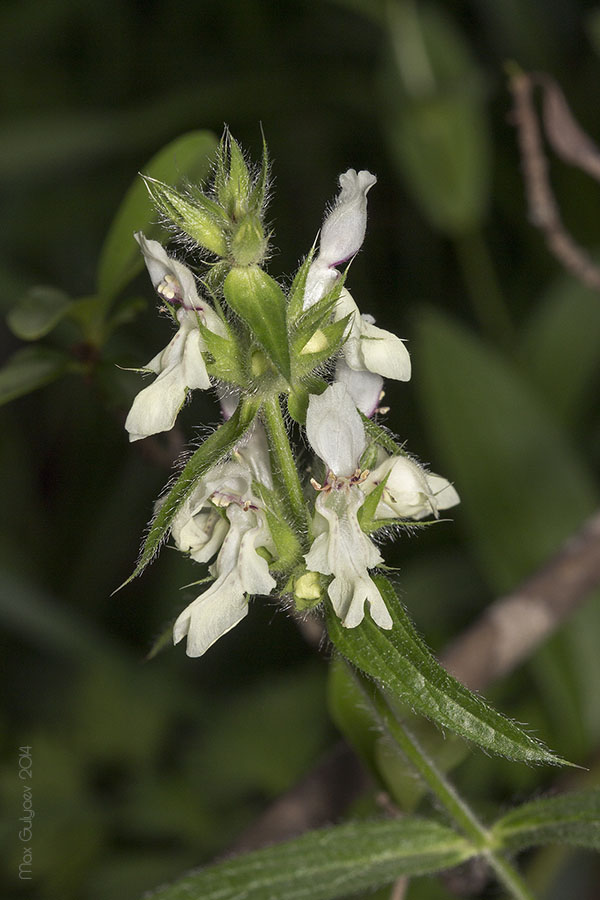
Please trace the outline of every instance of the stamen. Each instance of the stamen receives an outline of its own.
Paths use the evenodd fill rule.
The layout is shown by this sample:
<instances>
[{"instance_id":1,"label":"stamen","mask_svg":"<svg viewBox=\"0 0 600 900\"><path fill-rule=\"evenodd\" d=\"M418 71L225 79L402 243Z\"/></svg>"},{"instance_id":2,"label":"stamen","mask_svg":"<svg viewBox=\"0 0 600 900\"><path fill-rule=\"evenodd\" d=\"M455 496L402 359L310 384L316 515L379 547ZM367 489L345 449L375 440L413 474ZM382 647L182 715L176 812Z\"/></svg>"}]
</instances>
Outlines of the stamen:
<instances>
[{"instance_id":1,"label":"stamen","mask_svg":"<svg viewBox=\"0 0 600 900\"><path fill-rule=\"evenodd\" d=\"M182 303L183 299L183 292L180 283L172 274L168 273L156 288L157 294L170 304Z\"/></svg>"}]
</instances>

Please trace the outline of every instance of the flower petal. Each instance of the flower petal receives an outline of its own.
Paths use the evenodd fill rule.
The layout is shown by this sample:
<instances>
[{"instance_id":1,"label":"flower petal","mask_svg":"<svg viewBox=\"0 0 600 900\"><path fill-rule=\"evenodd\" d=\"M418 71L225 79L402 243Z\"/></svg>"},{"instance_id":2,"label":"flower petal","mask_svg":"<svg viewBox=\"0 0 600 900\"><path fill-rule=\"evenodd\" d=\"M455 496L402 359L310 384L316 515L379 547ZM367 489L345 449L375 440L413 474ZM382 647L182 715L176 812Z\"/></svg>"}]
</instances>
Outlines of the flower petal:
<instances>
[{"instance_id":1,"label":"flower petal","mask_svg":"<svg viewBox=\"0 0 600 900\"><path fill-rule=\"evenodd\" d=\"M368 417L372 416L376 411L382 397L383 378L379 375L366 370L355 370L349 367L343 357L340 357L337 363L335 373L335 381L343 384L350 395L356 407Z\"/></svg>"},{"instance_id":2,"label":"flower petal","mask_svg":"<svg viewBox=\"0 0 600 900\"><path fill-rule=\"evenodd\" d=\"M354 473L367 444L363 423L352 399L345 386L340 383L333 383L320 395L310 395L306 420L306 428L308 440L317 454L334 474L341 477L348 477Z\"/></svg>"},{"instance_id":3,"label":"flower petal","mask_svg":"<svg viewBox=\"0 0 600 900\"><path fill-rule=\"evenodd\" d=\"M181 613L174 625L173 637L175 644L188 635L186 653L190 656L200 656L220 637L236 625L247 613L246 594L268 594L276 585L275 579L270 575L266 560L256 553L256 547L273 544L262 510L244 509L233 503L226 509L230 527L213 568L217 580Z\"/></svg>"},{"instance_id":4,"label":"flower petal","mask_svg":"<svg viewBox=\"0 0 600 900\"><path fill-rule=\"evenodd\" d=\"M362 317L360 344L362 359L365 368L384 377L402 381L409 381L411 376L411 362L409 354L402 340L392 333L369 323Z\"/></svg>"},{"instance_id":5,"label":"flower petal","mask_svg":"<svg viewBox=\"0 0 600 900\"><path fill-rule=\"evenodd\" d=\"M187 635L186 654L191 657L201 656L221 637L236 626L248 614L248 603L243 592L223 589L215 591L210 588L186 608L178 618L174 627L174 644Z\"/></svg>"},{"instance_id":6,"label":"flower petal","mask_svg":"<svg viewBox=\"0 0 600 900\"><path fill-rule=\"evenodd\" d=\"M134 236L141 248L152 283L160 297L172 303L181 303L186 309L200 309L202 305L199 299L193 274L186 266L175 259L169 257L162 245L157 240L149 240L140 232L136 232ZM174 296L167 296L171 292L163 287L166 283L171 285ZM172 281L167 282L167 275Z\"/></svg>"},{"instance_id":7,"label":"flower petal","mask_svg":"<svg viewBox=\"0 0 600 900\"><path fill-rule=\"evenodd\" d=\"M146 368L158 372L158 376L152 384L142 390L135 398L125 424L131 442L172 428L178 413L186 398L188 389L205 389L211 386L202 354L203 344L194 314L183 309L176 313L181 327L164 350L151 361Z\"/></svg>"},{"instance_id":8,"label":"flower petal","mask_svg":"<svg viewBox=\"0 0 600 900\"><path fill-rule=\"evenodd\" d=\"M367 215L367 204L366 195L377 180L375 175L363 170L358 173L352 168L339 176L340 192L331 211L326 217L321 229L319 258L329 266L337 266L355 255L362 245L366 231Z\"/></svg>"},{"instance_id":9,"label":"flower petal","mask_svg":"<svg viewBox=\"0 0 600 900\"><path fill-rule=\"evenodd\" d=\"M364 501L364 496L357 486L347 486L345 490L334 491L329 494L321 493L316 501L317 523L319 533L305 558L308 569L327 575L331 573L335 576L327 590L336 612L345 627L356 627L364 617L364 605L368 601L374 621L381 627L388 629L392 627L392 620L377 587L369 577L368 570L383 561L376 546L361 530L356 514Z\"/></svg>"},{"instance_id":10,"label":"flower petal","mask_svg":"<svg viewBox=\"0 0 600 900\"><path fill-rule=\"evenodd\" d=\"M304 309L308 309L331 289L339 275L335 267L348 260L358 252L364 240L367 218L367 203L366 196L369 190L376 182L376 176L364 170L357 173L353 168L339 176L340 191L331 210L326 216L321 229L319 252L308 271L303 304Z\"/></svg>"},{"instance_id":11,"label":"flower petal","mask_svg":"<svg viewBox=\"0 0 600 900\"><path fill-rule=\"evenodd\" d=\"M365 574L352 579L342 576L334 578L328 590L335 612L341 620L344 627L353 628L360 624L364 617L364 605L368 602L371 615L376 624L387 630L393 627L392 618L378 589L370 577Z\"/></svg>"}]
</instances>

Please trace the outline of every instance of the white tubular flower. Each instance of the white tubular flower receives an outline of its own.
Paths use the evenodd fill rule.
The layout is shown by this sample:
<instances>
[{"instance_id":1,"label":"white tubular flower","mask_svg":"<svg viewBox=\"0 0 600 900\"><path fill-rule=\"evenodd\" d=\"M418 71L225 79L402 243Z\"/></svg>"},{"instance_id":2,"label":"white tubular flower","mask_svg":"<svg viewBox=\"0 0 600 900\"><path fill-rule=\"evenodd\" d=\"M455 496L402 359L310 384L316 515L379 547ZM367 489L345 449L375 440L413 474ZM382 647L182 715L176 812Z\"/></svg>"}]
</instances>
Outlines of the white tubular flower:
<instances>
[{"instance_id":1,"label":"white tubular flower","mask_svg":"<svg viewBox=\"0 0 600 900\"><path fill-rule=\"evenodd\" d=\"M353 168L339 176L339 182L341 189L331 210L324 220L321 231L319 251L310 268L305 288L304 309L308 309L331 289L339 274L336 270L337 266L350 259L358 252L364 240L367 218L367 203L366 196L369 190L376 182L376 176L364 170L357 173Z\"/></svg>"},{"instance_id":2,"label":"white tubular flower","mask_svg":"<svg viewBox=\"0 0 600 900\"><path fill-rule=\"evenodd\" d=\"M458 505L460 499L454 487L445 479L440 476L427 473L419 464L405 456L387 456L367 477L361 484L361 489L368 494L387 477L387 481L383 490L382 497L377 507L376 514L378 518L395 518L420 520L432 515L438 517L440 511Z\"/></svg>"},{"instance_id":3,"label":"white tubular flower","mask_svg":"<svg viewBox=\"0 0 600 900\"><path fill-rule=\"evenodd\" d=\"M308 440L329 470L324 486L315 485L319 491L315 507L314 529L317 535L305 559L309 570L335 576L327 589L334 608L345 627L355 627L364 619L364 607L367 602L373 619L381 628L390 629L393 623L382 597L367 571L383 561L376 547L361 530L357 514L365 498L358 485L364 476L360 473L359 462L367 444L362 422L352 399L343 384L337 383L327 388L321 396L311 395L308 407L306 425Z\"/></svg>"},{"instance_id":4,"label":"white tubular flower","mask_svg":"<svg viewBox=\"0 0 600 900\"><path fill-rule=\"evenodd\" d=\"M247 615L248 609L247 595L260 594L269 594L276 585L275 579L270 575L267 561L256 552L258 547L273 546L263 511L251 507L245 508L232 501L227 508L229 528L216 561L211 570L216 579L212 585L183 611L175 622L173 636L175 645L187 635L186 654L191 657L201 656L217 640L229 631Z\"/></svg>"},{"instance_id":5,"label":"white tubular flower","mask_svg":"<svg viewBox=\"0 0 600 900\"><path fill-rule=\"evenodd\" d=\"M343 357L340 357L336 365L335 374L335 381L343 384L350 395L357 408L365 415L370 418L378 410L380 402L383 396L383 377L366 370L354 370L349 367Z\"/></svg>"},{"instance_id":6,"label":"white tubular flower","mask_svg":"<svg viewBox=\"0 0 600 900\"><path fill-rule=\"evenodd\" d=\"M215 508L226 508L232 503L237 503L245 509L260 509L261 503L253 494L252 483L257 480L270 489L273 483L266 437L263 426L257 423L251 436L242 447L236 447L231 460L217 465L207 473L174 516L171 528L171 534L178 549L189 554L196 562L209 562L221 546L229 528L228 521Z\"/></svg>"},{"instance_id":7,"label":"white tubular flower","mask_svg":"<svg viewBox=\"0 0 600 900\"><path fill-rule=\"evenodd\" d=\"M335 319L339 320L352 313L348 336L342 351L346 364L355 371L368 371L389 378L402 381L411 380L411 362L409 354L402 340L392 333L374 325L374 319L368 315L361 315L359 310L349 291L343 288L335 311Z\"/></svg>"},{"instance_id":8,"label":"white tubular flower","mask_svg":"<svg viewBox=\"0 0 600 900\"><path fill-rule=\"evenodd\" d=\"M180 614L174 626L174 644L187 635L187 655L200 656L220 637L236 625L248 612L247 594L269 594L276 584L269 572L268 563L257 551L262 546L271 552L275 549L261 501L251 493L257 470L267 474L271 484L271 473L267 468L268 462L256 463L263 450L260 433L256 431L243 450L235 454L238 461L225 462L209 472L174 517L172 531L176 545L198 562L208 562L219 550L217 558L210 570L216 581ZM224 518L217 508L226 509Z\"/></svg>"},{"instance_id":9,"label":"white tubular flower","mask_svg":"<svg viewBox=\"0 0 600 900\"><path fill-rule=\"evenodd\" d=\"M125 424L130 441L136 441L157 433L171 429L189 390L209 388L210 383L202 353L205 348L198 326L198 318L211 330L225 337L226 332L221 320L210 306L198 298L194 277L186 266L168 257L164 249L157 241L148 240L139 232L136 237L141 247L152 282L159 297L172 306L179 306L176 315L180 327L167 346L144 367L147 371L156 373L158 377L138 394L133 403Z\"/></svg>"}]
</instances>

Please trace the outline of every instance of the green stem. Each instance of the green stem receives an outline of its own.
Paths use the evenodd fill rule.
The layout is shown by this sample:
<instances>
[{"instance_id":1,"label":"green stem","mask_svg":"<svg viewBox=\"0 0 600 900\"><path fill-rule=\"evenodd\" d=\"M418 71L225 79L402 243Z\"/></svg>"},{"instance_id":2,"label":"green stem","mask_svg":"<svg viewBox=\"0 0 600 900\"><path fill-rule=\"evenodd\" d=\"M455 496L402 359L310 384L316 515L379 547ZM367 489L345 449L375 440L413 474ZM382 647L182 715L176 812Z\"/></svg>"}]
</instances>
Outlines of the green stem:
<instances>
[{"instance_id":1,"label":"green stem","mask_svg":"<svg viewBox=\"0 0 600 900\"><path fill-rule=\"evenodd\" d=\"M511 897L516 898L516 900L535 900L535 897L523 880L518 872L507 859L495 853L489 852L485 855L489 864L494 871L499 881L509 892Z\"/></svg>"},{"instance_id":2,"label":"green stem","mask_svg":"<svg viewBox=\"0 0 600 900\"><path fill-rule=\"evenodd\" d=\"M264 403L262 409L270 447L276 463L276 472L285 488L289 506L296 523L302 530L306 530L307 524L306 507L295 460L290 445L278 397L274 397Z\"/></svg>"},{"instance_id":3,"label":"green stem","mask_svg":"<svg viewBox=\"0 0 600 900\"><path fill-rule=\"evenodd\" d=\"M479 853L485 857L501 883L515 900L535 900L534 896L511 863L497 852L493 845L491 835L453 786L424 751L414 736L395 715L381 692L369 693L361 683L361 687L381 725L397 745L405 757L418 773L438 801L446 810L452 819L470 840Z\"/></svg>"},{"instance_id":4,"label":"green stem","mask_svg":"<svg viewBox=\"0 0 600 900\"><path fill-rule=\"evenodd\" d=\"M515 331L505 302L487 246L480 231L476 230L455 238L455 247L458 259L461 266L473 309L483 331L496 342L513 353L515 348Z\"/></svg>"}]
</instances>

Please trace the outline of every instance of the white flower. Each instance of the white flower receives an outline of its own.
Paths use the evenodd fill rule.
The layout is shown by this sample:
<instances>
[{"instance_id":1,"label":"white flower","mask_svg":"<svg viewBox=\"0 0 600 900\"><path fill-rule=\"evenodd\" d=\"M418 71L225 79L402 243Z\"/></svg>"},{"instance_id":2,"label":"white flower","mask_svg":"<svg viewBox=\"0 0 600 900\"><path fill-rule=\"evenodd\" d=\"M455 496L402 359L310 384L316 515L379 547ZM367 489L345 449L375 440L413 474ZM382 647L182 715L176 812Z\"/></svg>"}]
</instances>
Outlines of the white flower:
<instances>
[{"instance_id":1,"label":"white flower","mask_svg":"<svg viewBox=\"0 0 600 900\"><path fill-rule=\"evenodd\" d=\"M389 456L382 451L383 460L367 477L360 486L363 491L368 494L387 477L386 483L376 511L377 518L422 519L432 515L438 517L440 511L454 506L460 502L458 494L453 486L443 477L428 473L415 461L405 456Z\"/></svg>"},{"instance_id":2,"label":"white flower","mask_svg":"<svg viewBox=\"0 0 600 900\"><path fill-rule=\"evenodd\" d=\"M270 575L267 561L255 551L260 547L272 547L272 541L263 511L252 507L245 508L232 501L227 508L229 527L216 561L210 570L217 580L184 610L175 622L173 636L175 645L187 635L186 654L191 657L200 656L217 640L241 621L248 613L248 600L246 595L269 594L276 585L275 579Z\"/></svg>"},{"instance_id":3,"label":"white flower","mask_svg":"<svg viewBox=\"0 0 600 900\"><path fill-rule=\"evenodd\" d=\"M352 317L349 327L347 339L343 347L343 356L347 366L356 371L368 371L389 378L402 381L411 380L411 362L409 354L402 340L392 333L375 326L373 317L361 314L349 291L343 288L335 310L335 319L340 320L350 313Z\"/></svg>"},{"instance_id":4,"label":"white flower","mask_svg":"<svg viewBox=\"0 0 600 900\"><path fill-rule=\"evenodd\" d=\"M337 361L335 372L335 382L342 383L346 388L357 408L369 418L378 410L379 404L383 396L383 377L366 370L354 370L349 367L342 356Z\"/></svg>"},{"instance_id":5,"label":"white flower","mask_svg":"<svg viewBox=\"0 0 600 900\"><path fill-rule=\"evenodd\" d=\"M362 476L359 469L359 462L367 444L362 422L350 395L342 383L330 385L320 396L311 395L308 407L306 426L309 442L326 465L328 472L325 484L317 487L319 492L315 506L314 530L316 537L305 559L308 569L334 577L327 590L335 611L345 627L356 627L364 617L364 607L367 602L373 619L381 628L392 628L392 620L379 591L367 571L383 561L376 547L362 531L357 516L365 498L359 486Z\"/></svg>"},{"instance_id":6,"label":"white flower","mask_svg":"<svg viewBox=\"0 0 600 900\"><path fill-rule=\"evenodd\" d=\"M212 308L198 297L193 274L186 266L168 257L163 247L156 241L146 239L140 232L135 237L141 247L152 282L159 296L170 305L179 307L176 313L179 329L167 346L144 367L147 371L156 373L158 377L138 394L133 403L125 424L131 442L172 428L178 413L186 398L188 390L209 388L210 383L202 353L205 347L198 325L199 318L212 332L226 336L224 325Z\"/></svg>"},{"instance_id":7,"label":"white flower","mask_svg":"<svg viewBox=\"0 0 600 900\"><path fill-rule=\"evenodd\" d=\"M267 487L272 484L268 458L260 460L267 448L263 445L264 431L258 427L245 446L234 453L234 459L216 466L202 480L174 517L171 531L177 547L199 562L207 562L218 552L217 560L209 569L215 579L214 583L182 612L175 623L173 635L175 644L187 635L187 655L200 656L220 637L232 628L248 613L247 594L269 594L276 584L269 572L268 563L257 551L262 546L271 552L275 550L261 501L252 493L252 483L261 474Z\"/></svg>"},{"instance_id":8,"label":"white flower","mask_svg":"<svg viewBox=\"0 0 600 900\"><path fill-rule=\"evenodd\" d=\"M361 247L365 235L367 216L367 192L376 181L376 177L367 171L356 172L353 168L340 176L341 190L331 211L326 217L321 230L319 252L311 264L307 277L303 306L305 310L314 305L333 287L339 275L336 267L353 257ZM347 338L342 352L348 366L355 371L368 371L382 376L408 382L411 374L410 357L402 341L393 334L375 326L373 318L367 315L362 316L350 293L343 287L335 312L335 319L339 320L351 313L351 318Z\"/></svg>"},{"instance_id":9,"label":"white flower","mask_svg":"<svg viewBox=\"0 0 600 900\"><path fill-rule=\"evenodd\" d=\"M366 196L369 190L376 182L376 176L367 171L356 172L353 168L339 176L340 192L331 210L324 220L321 231L319 252L311 265L307 278L304 300L304 309L308 309L330 290L339 275L335 268L353 257L361 247L365 236L367 216L367 203Z\"/></svg>"}]
</instances>

